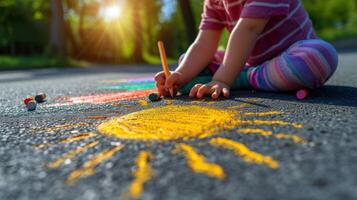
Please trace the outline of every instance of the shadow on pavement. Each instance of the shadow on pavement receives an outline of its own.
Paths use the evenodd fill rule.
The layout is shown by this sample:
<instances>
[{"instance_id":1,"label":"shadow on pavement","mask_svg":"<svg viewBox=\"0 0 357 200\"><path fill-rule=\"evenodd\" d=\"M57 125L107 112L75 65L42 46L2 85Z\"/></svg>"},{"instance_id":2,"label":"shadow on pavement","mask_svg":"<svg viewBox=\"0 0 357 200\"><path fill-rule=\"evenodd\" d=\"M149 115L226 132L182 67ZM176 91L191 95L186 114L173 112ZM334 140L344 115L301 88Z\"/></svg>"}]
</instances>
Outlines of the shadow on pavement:
<instances>
[{"instance_id":1,"label":"shadow on pavement","mask_svg":"<svg viewBox=\"0 0 357 200\"><path fill-rule=\"evenodd\" d=\"M357 107L357 88L348 86L340 86L328 85L318 89L311 91L307 99L303 100L299 100L295 97L295 93L271 93L263 92L241 91L233 92L232 97L239 98L239 97L246 98L261 98L281 100L290 101L298 103L320 104L327 105L344 106L353 107ZM239 99L235 100L244 102ZM250 102L253 104L255 102ZM264 106L263 104L259 106Z\"/></svg>"},{"instance_id":2,"label":"shadow on pavement","mask_svg":"<svg viewBox=\"0 0 357 200\"><path fill-rule=\"evenodd\" d=\"M271 106L265 104L245 99L243 98L252 98L250 99L259 98L277 100L281 100L299 103L317 104L324 105L344 106L351 107L357 107L357 88L348 86L337 86L329 85L315 90L311 91L307 99L303 100L298 100L295 95L295 93L278 93L255 91L249 90L233 91L231 95L231 100L236 101L240 103L247 103L259 107L265 108L269 108ZM183 97L177 97L182 101L188 102L194 100L185 96L181 96ZM207 102L212 100L206 96Z\"/></svg>"}]
</instances>

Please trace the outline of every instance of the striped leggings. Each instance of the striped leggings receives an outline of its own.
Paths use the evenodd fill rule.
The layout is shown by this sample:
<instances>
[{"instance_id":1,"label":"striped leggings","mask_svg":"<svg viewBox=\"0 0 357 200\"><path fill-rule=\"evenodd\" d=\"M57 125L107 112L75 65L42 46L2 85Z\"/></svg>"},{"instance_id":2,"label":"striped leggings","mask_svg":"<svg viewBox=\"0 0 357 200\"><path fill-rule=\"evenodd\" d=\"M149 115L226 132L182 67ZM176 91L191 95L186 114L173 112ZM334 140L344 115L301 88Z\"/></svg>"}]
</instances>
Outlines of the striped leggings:
<instances>
[{"instance_id":1,"label":"striped leggings","mask_svg":"<svg viewBox=\"0 0 357 200\"><path fill-rule=\"evenodd\" d=\"M253 89L267 91L290 91L302 89L315 89L321 87L333 74L337 68L338 60L338 56L334 47L330 44L322 40L316 39L304 40L298 41L278 56L259 65L255 66L245 66L232 87L232 89ZM190 83L183 88L182 92L187 93L195 83L208 83L222 62L224 57L224 51L217 51L215 57L208 66L205 72L202 73ZM182 55L179 62L183 59Z\"/></svg>"}]
</instances>

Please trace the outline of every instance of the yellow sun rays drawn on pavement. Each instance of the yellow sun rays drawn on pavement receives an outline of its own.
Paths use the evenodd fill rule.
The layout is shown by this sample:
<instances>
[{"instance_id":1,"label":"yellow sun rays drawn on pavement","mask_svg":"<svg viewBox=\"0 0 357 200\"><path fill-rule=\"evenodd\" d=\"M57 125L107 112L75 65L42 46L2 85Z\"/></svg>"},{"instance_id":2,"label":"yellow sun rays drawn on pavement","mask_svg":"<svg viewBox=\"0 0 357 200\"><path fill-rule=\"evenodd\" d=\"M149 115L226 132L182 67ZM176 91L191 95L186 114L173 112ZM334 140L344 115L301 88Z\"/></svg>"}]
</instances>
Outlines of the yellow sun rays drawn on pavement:
<instances>
[{"instance_id":1,"label":"yellow sun rays drawn on pavement","mask_svg":"<svg viewBox=\"0 0 357 200\"><path fill-rule=\"evenodd\" d=\"M223 110L206 107L196 106L191 106L170 105L157 108L152 108L115 118L98 126L98 131L103 134L117 137L122 139L137 140L160 140L158 141L196 139L205 138L214 134L221 130L227 130L232 129L239 124L239 120L235 119L236 115L236 112L229 110Z\"/></svg>"},{"instance_id":2,"label":"yellow sun rays drawn on pavement","mask_svg":"<svg viewBox=\"0 0 357 200\"><path fill-rule=\"evenodd\" d=\"M215 102L198 101L187 105L175 105L174 100L165 100L166 105L158 107L152 107L142 99L137 102L142 109L131 113L109 119L105 117L95 117L101 122L96 127L96 131L74 135L58 141L34 145L38 149L43 149L52 145L69 143L81 140L91 140L83 145L70 150L59 158L46 165L49 170L61 167L67 160L73 160L88 150L97 146L101 142L95 137L100 135L126 141L144 142L159 142L176 141L175 146L172 150L173 156L179 154L184 156L188 167L194 173L199 173L218 180L224 180L228 175L220 164L212 162L204 156L204 152L200 152L197 148L187 142L201 140L214 148L220 148L236 156L247 164L260 165L275 170L279 169L281 163L276 159L268 155L250 149L248 145L225 137L229 133L246 135L254 134L279 140L289 140L297 144L307 144L306 140L295 134L279 133L255 127L260 125L271 126L287 126L294 129L304 128L302 124L280 120L264 120L264 117L285 114L280 111L250 112L244 112L243 109L253 105L248 102L225 108L218 107ZM128 187L128 192L121 196L126 199L138 199L144 191L144 186L154 179L158 173L150 164L156 156L148 149L138 153L135 163L135 169L132 182ZM77 169L74 170L67 176L66 184L75 184L78 179L93 175L100 164L110 159L118 152L125 150L125 144L118 143L93 156ZM71 125L64 124L48 128L48 132L69 128L77 128L77 124Z\"/></svg>"}]
</instances>

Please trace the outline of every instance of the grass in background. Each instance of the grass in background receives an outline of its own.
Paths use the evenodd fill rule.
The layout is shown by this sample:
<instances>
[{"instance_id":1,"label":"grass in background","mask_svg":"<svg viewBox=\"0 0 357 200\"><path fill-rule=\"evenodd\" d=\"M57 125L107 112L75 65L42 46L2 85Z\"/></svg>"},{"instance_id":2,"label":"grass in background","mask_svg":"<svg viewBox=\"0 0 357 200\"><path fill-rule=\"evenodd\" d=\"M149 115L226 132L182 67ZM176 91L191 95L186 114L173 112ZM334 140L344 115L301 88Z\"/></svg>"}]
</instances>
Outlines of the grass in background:
<instances>
[{"instance_id":1,"label":"grass in background","mask_svg":"<svg viewBox=\"0 0 357 200\"><path fill-rule=\"evenodd\" d=\"M161 65L161 61L160 56L156 55L151 55L147 53L143 53L145 54L143 56L146 63L154 65ZM177 59L171 58L166 58L168 59L168 63L171 65L177 65L178 57ZM171 70L173 70L172 67Z\"/></svg>"},{"instance_id":2,"label":"grass in background","mask_svg":"<svg viewBox=\"0 0 357 200\"><path fill-rule=\"evenodd\" d=\"M89 64L83 61L79 61L69 58L50 57L42 56L14 56L0 55L0 70L11 70L24 69L45 68L66 67L85 67Z\"/></svg>"}]
</instances>

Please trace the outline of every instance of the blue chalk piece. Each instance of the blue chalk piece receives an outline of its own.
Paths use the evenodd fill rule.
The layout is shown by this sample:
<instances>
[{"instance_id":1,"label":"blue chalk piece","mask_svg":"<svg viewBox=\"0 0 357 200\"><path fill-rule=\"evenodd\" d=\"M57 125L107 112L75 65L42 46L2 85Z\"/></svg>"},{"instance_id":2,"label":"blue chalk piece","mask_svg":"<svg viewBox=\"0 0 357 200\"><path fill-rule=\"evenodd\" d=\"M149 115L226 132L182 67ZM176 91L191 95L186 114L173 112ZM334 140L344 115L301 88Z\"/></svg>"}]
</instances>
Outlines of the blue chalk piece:
<instances>
[{"instance_id":1,"label":"blue chalk piece","mask_svg":"<svg viewBox=\"0 0 357 200\"><path fill-rule=\"evenodd\" d=\"M32 111L36 110L37 106L36 102L34 101L30 101L26 106L28 110L28 111Z\"/></svg>"}]
</instances>

